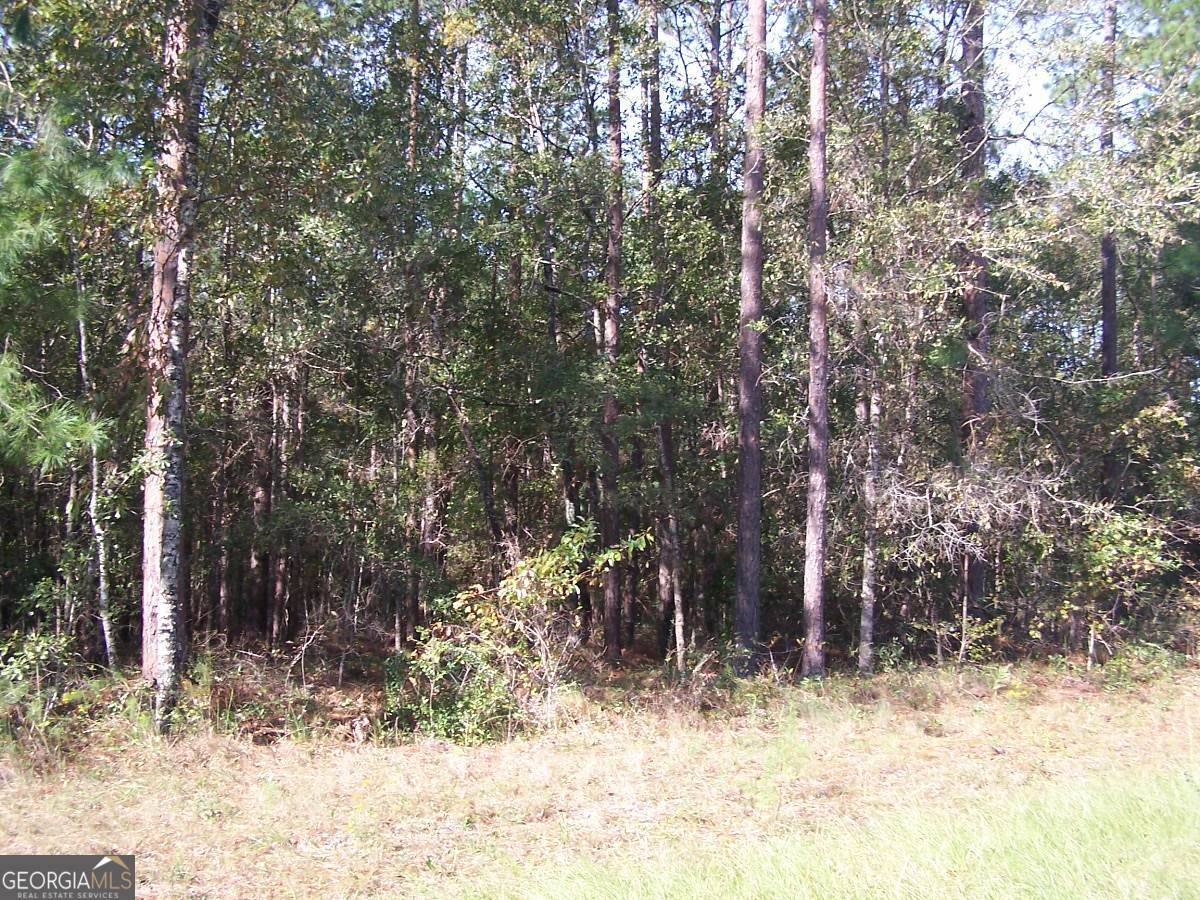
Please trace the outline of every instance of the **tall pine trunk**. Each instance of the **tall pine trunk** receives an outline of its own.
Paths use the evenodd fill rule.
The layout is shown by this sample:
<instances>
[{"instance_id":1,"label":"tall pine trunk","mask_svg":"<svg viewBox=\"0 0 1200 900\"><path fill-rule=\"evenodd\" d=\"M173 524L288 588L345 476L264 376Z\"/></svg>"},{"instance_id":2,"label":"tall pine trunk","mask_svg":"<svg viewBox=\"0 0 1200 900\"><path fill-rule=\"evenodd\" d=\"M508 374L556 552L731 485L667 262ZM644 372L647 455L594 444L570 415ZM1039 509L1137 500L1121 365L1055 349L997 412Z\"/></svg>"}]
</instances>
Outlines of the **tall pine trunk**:
<instances>
[{"instance_id":1,"label":"tall pine trunk","mask_svg":"<svg viewBox=\"0 0 1200 900\"><path fill-rule=\"evenodd\" d=\"M1108 379L1118 373L1117 266L1117 255L1114 235L1108 230L1101 239L1101 301L1102 357L1101 374ZM1104 57L1102 75L1102 128L1100 136L1101 152L1111 157L1113 151L1115 107L1115 49L1117 22L1116 0L1105 0L1103 26ZM1111 500L1118 496L1121 467L1114 447L1110 445L1106 450L1103 462L1103 486L1105 495Z\"/></svg>"},{"instance_id":2,"label":"tall pine trunk","mask_svg":"<svg viewBox=\"0 0 1200 900\"><path fill-rule=\"evenodd\" d=\"M763 253L761 200L765 162L761 130L765 103L766 71L766 0L749 0L747 31L746 144L743 179L739 333L739 488L734 629L739 671L744 674L752 668L759 641L759 600L761 553L761 459L760 432L763 409L761 388L763 303L762 293Z\"/></svg>"},{"instance_id":3,"label":"tall pine trunk","mask_svg":"<svg viewBox=\"0 0 1200 900\"><path fill-rule=\"evenodd\" d=\"M220 6L214 0L172 3L167 18L163 54L162 140L157 169L156 239L153 254L153 281L147 345L148 390L145 447L148 464L144 485L142 674L154 687L155 726L164 731L177 695L184 655L183 636L186 593L183 532L184 514L186 365L190 268L197 204L197 148L204 81L203 62Z\"/></svg>"},{"instance_id":4,"label":"tall pine trunk","mask_svg":"<svg viewBox=\"0 0 1200 900\"><path fill-rule=\"evenodd\" d=\"M987 138L983 81L985 0L968 0L960 63L962 79L961 95L963 120L960 134L963 156L963 175L970 182L971 202L968 223L969 234L963 253L964 284L963 307L966 324L967 358L964 379L964 409L962 439L965 446L965 465L969 471L976 466L987 434L990 408L988 360L990 340L986 296L987 266L980 247L987 217L983 182L986 170ZM987 571L985 559L969 553L964 562L964 610L977 607L985 592Z\"/></svg>"},{"instance_id":5,"label":"tall pine trunk","mask_svg":"<svg viewBox=\"0 0 1200 900\"><path fill-rule=\"evenodd\" d=\"M808 486L804 578L804 613L805 635L802 663L802 675L821 677L825 672L824 572L827 543L827 509L829 454L828 390L829 345L828 341L826 268L826 238L828 211L826 176L826 97L828 6L827 0L814 0L812 8L812 55L810 81L810 140L809 144L810 200L808 231L810 307L809 316L810 357L809 363L808 414L809 482Z\"/></svg>"},{"instance_id":6,"label":"tall pine trunk","mask_svg":"<svg viewBox=\"0 0 1200 900\"><path fill-rule=\"evenodd\" d=\"M619 0L607 0L608 54L607 82L610 173L606 267L607 294L604 305L601 341L604 360L610 377L615 376L619 333L623 218L621 97L620 72L620 19ZM619 451L616 429L618 406L615 392L607 388L602 403L600 490L600 521L602 541L606 548L615 545L620 538L618 485ZM604 574L604 656L611 665L619 662L621 634L621 570L614 564Z\"/></svg>"},{"instance_id":7,"label":"tall pine trunk","mask_svg":"<svg viewBox=\"0 0 1200 900\"><path fill-rule=\"evenodd\" d=\"M676 465L672 418L664 413L655 425L659 453L663 509L663 519L659 525L660 540L659 585L661 612L660 632L664 637L669 627L673 630L676 667L684 675L686 664L686 645L684 636L685 614L682 587L678 502L675 480ZM666 255L659 199L663 166L659 9L657 0L646 0L646 53L644 77L647 103L646 125L647 197L646 206L650 229L651 255L655 274L652 286L652 299L655 316L661 320L665 295L664 271L666 267ZM668 365L668 351L664 346L659 363L666 369ZM671 623L666 620L667 610L672 610ZM720 0L714 5L719 14Z\"/></svg>"},{"instance_id":8,"label":"tall pine trunk","mask_svg":"<svg viewBox=\"0 0 1200 900\"><path fill-rule=\"evenodd\" d=\"M860 674L869 675L873 671L875 655L874 629L877 594L877 554L878 484L881 468L880 448L881 390L878 380L877 357L869 339L867 313L865 308L859 318L859 339L863 342L862 351L866 356L864 377L856 412L859 423L866 433L866 455L862 483L864 534L860 588L860 610L858 664ZM885 28L881 43L879 61L880 173L881 189L885 204L890 204L890 137L888 118L890 79L889 33Z\"/></svg>"}]
</instances>

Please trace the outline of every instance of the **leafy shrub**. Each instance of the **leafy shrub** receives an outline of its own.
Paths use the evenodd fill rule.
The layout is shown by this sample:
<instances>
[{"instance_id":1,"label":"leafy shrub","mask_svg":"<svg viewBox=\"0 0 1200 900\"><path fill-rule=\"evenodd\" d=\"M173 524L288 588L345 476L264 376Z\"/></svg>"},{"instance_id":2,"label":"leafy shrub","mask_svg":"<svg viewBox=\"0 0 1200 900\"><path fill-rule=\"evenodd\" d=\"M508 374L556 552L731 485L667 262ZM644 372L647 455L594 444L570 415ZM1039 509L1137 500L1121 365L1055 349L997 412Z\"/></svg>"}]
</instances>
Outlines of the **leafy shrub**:
<instances>
[{"instance_id":1,"label":"leafy shrub","mask_svg":"<svg viewBox=\"0 0 1200 900\"><path fill-rule=\"evenodd\" d=\"M1121 646L1102 668L1101 675L1103 686L1109 690L1118 690L1153 681L1163 677L1182 666L1186 659L1183 655L1160 645L1136 641Z\"/></svg>"},{"instance_id":2,"label":"leafy shrub","mask_svg":"<svg viewBox=\"0 0 1200 900\"><path fill-rule=\"evenodd\" d=\"M555 697L569 679L579 648L576 605L579 581L595 576L649 542L648 535L633 536L619 546L594 551L595 525L588 520L567 531L556 546L517 561L495 589L475 586L434 603L431 613L435 624L428 628L415 648L388 661L385 674L386 712L396 723L445 738L473 742L504 736L521 727L535 726L552 719Z\"/></svg>"},{"instance_id":3,"label":"leafy shrub","mask_svg":"<svg viewBox=\"0 0 1200 900\"><path fill-rule=\"evenodd\" d=\"M390 658L385 666L385 700L387 713L398 725L438 737L468 743L476 743L504 736L510 727L518 710L514 693L503 672L488 657L490 648L479 646L459 646L436 637L423 642L419 653L401 653Z\"/></svg>"},{"instance_id":4,"label":"leafy shrub","mask_svg":"<svg viewBox=\"0 0 1200 900\"><path fill-rule=\"evenodd\" d=\"M24 683L31 685L33 690L40 691L44 686L54 684L61 680L75 660L71 636L45 631L34 631L26 633L13 633L0 641L0 678L12 684Z\"/></svg>"},{"instance_id":5,"label":"leafy shrub","mask_svg":"<svg viewBox=\"0 0 1200 900\"><path fill-rule=\"evenodd\" d=\"M78 723L69 713L77 707L83 694L72 687L78 680L78 658L74 652L72 636L48 631L33 631L26 633L13 633L0 640L0 718L5 736L19 744L48 751L71 737Z\"/></svg>"}]
</instances>

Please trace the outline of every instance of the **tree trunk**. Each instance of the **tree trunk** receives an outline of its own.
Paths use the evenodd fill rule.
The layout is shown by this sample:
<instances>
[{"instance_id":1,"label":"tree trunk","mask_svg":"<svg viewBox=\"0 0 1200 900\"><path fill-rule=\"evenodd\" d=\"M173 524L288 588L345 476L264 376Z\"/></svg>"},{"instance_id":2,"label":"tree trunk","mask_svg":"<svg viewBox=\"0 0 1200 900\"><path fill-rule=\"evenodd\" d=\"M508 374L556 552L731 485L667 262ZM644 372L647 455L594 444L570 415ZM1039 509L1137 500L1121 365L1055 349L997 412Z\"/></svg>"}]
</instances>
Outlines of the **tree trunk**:
<instances>
[{"instance_id":1,"label":"tree trunk","mask_svg":"<svg viewBox=\"0 0 1200 900\"><path fill-rule=\"evenodd\" d=\"M270 429L266 427L266 400L260 412L257 434L253 435L251 518L252 531L250 551L247 567L244 619L253 632L265 637L269 630L268 574L269 556L264 531L271 512L271 440Z\"/></svg>"},{"instance_id":2,"label":"tree trunk","mask_svg":"<svg viewBox=\"0 0 1200 900\"><path fill-rule=\"evenodd\" d=\"M711 97L709 135L711 162L710 174L714 189L721 191L726 183L725 132L726 107L728 94L722 69L722 23L725 0L711 0L712 4L708 14L708 62Z\"/></svg>"},{"instance_id":3,"label":"tree trunk","mask_svg":"<svg viewBox=\"0 0 1200 900\"><path fill-rule=\"evenodd\" d=\"M804 579L804 611L805 637L801 671L804 676L819 677L825 673L824 577L827 537L828 456L829 450L828 391L829 348L828 343L826 267L826 238L828 211L826 175L826 100L828 0L813 0L812 36L813 48L810 79L810 127L809 162L811 195L808 226L810 307L809 316L810 357L809 364L808 411L809 483L808 487Z\"/></svg>"},{"instance_id":4,"label":"tree trunk","mask_svg":"<svg viewBox=\"0 0 1200 900\"><path fill-rule=\"evenodd\" d=\"M683 594L680 559L681 555L674 470L675 454L671 424L667 421L659 424L658 437L662 472L663 490L667 512L665 525L663 554L667 561L672 603L676 665L680 676L686 675L686 648L685 621L686 607Z\"/></svg>"},{"instance_id":5,"label":"tree trunk","mask_svg":"<svg viewBox=\"0 0 1200 900\"><path fill-rule=\"evenodd\" d=\"M658 572L660 619L660 649L665 654L669 642L667 636L672 625L675 633L676 662L680 675L684 673L686 659L682 625L685 611L682 602L678 514L678 499L675 487L675 456L672 418L662 414L656 424L662 486L663 518L658 527L661 542ZM644 79L647 98L646 180L647 190L646 206L650 232L652 266L655 274L651 289L654 313L662 326L665 285L662 273L667 268L659 199L663 167L659 9L657 0L646 0L646 51ZM669 368L667 349L663 348L659 360L664 369ZM719 21L720 0L715 0L715 15ZM713 150L715 158L717 144L714 138ZM672 613L670 623L667 618L668 612Z\"/></svg>"},{"instance_id":6,"label":"tree trunk","mask_svg":"<svg viewBox=\"0 0 1200 900\"><path fill-rule=\"evenodd\" d=\"M142 675L153 684L155 726L164 731L176 700L183 657L183 558L186 368L189 278L197 203L197 162L198 122L204 84L203 59L220 10L217 0L173 3L168 15L163 53L162 149L158 158L156 227L157 235L153 256L153 283L147 345L148 392L145 449L149 463L144 486Z\"/></svg>"},{"instance_id":7,"label":"tree trunk","mask_svg":"<svg viewBox=\"0 0 1200 900\"><path fill-rule=\"evenodd\" d=\"M1118 374L1117 338L1118 334L1117 305L1117 256L1114 234L1109 230L1103 236L1101 241L1102 357L1101 375L1107 379ZM1115 107L1115 47L1117 23L1116 0L1104 0L1103 37L1105 53L1102 75L1103 108L1100 144L1101 152L1111 157L1113 151ZM1103 486L1105 497L1115 500L1119 493L1120 466L1115 447L1110 444L1106 450L1103 462Z\"/></svg>"},{"instance_id":8,"label":"tree trunk","mask_svg":"<svg viewBox=\"0 0 1200 900\"><path fill-rule=\"evenodd\" d=\"M230 573L228 502L229 482L228 471L232 449L230 442L232 422L232 387L227 383L222 387L220 399L220 424L219 447L215 475L211 537L209 552L210 569L208 591L212 617L210 628L228 639L231 631L230 608ZM229 303L222 303L220 312L223 371L225 379L231 379L234 368L230 344L232 328ZM223 259L228 259L229 251L227 230Z\"/></svg>"},{"instance_id":9,"label":"tree trunk","mask_svg":"<svg viewBox=\"0 0 1200 900\"><path fill-rule=\"evenodd\" d=\"M863 551L860 596L861 605L858 656L859 674L867 675L872 672L874 664L874 628L877 585L876 565L877 561L877 547L878 483L881 467L880 442L881 394L876 373L872 365L866 376L863 394L860 400L860 417L866 430L867 442L866 462L863 473L864 546Z\"/></svg>"},{"instance_id":10,"label":"tree trunk","mask_svg":"<svg viewBox=\"0 0 1200 900\"><path fill-rule=\"evenodd\" d=\"M606 266L607 293L603 309L602 350L609 377L614 377L618 355L623 226L622 149L620 63L620 19L619 0L606 0L608 36L608 65L607 82L610 172ZM619 450L615 429L618 416L617 398L611 389L606 389L602 409L600 485L600 520L601 540L606 548L614 546L620 539L618 484ZM620 659L621 625L621 566L613 565L604 574L604 655L607 662L616 665Z\"/></svg>"},{"instance_id":11,"label":"tree trunk","mask_svg":"<svg viewBox=\"0 0 1200 900\"><path fill-rule=\"evenodd\" d=\"M763 256L761 200L765 161L761 130L765 102L766 68L766 0L750 0L747 31L746 148L743 179L739 335L739 483L734 636L738 652L738 672L745 675L753 668L759 640L759 599L761 552L761 458L760 435L762 412L761 376L762 362L762 294Z\"/></svg>"},{"instance_id":12,"label":"tree trunk","mask_svg":"<svg viewBox=\"0 0 1200 900\"><path fill-rule=\"evenodd\" d=\"M112 669L116 663L116 644L110 608L110 594L107 528L100 511L102 484L98 446L93 442L89 449L90 477L91 481L88 505L88 514L93 536L93 552L96 570L97 605L106 665ZM78 361L80 380L84 395L94 405L95 399L90 373L87 333L85 321L81 314L77 323L79 344ZM82 284L77 281L77 286L82 295Z\"/></svg>"},{"instance_id":13,"label":"tree trunk","mask_svg":"<svg viewBox=\"0 0 1200 900\"><path fill-rule=\"evenodd\" d=\"M990 340L986 298L987 266L976 240L976 246L964 248L964 278L963 306L966 323L967 360L965 369L963 441L965 445L965 464L968 469L974 468L987 433L990 408L988 361ZM961 55L963 123L960 136L963 154L963 174L970 182L972 200L968 228L980 233L987 223L983 181L985 176L987 139L983 82L985 0L968 0ZM984 594L986 583L986 561L971 553L967 558L964 585L969 606L976 607Z\"/></svg>"},{"instance_id":14,"label":"tree trunk","mask_svg":"<svg viewBox=\"0 0 1200 900\"><path fill-rule=\"evenodd\" d=\"M289 473L292 419L289 377L275 393L276 446L274 472L274 486L272 494L272 507L277 511L286 506L289 490ZM274 566L274 581L271 593L271 605L269 639L272 646L277 647L286 639L288 626L287 617L287 607L289 584L289 556L286 536L280 536L275 543Z\"/></svg>"},{"instance_id":15,"label":"tree trunk","mask_svg":"<svg viewBox=\"0 0 1200 900\"><path fill-rule=\"evenodd\" d=\"M864 540L860 589L860 611L858 665L860 675L869 675L873 671L875 656L874 628L877 591L877 553L878 485L881 469L880 446L881 392L874 349L870 344L867 314L865 308L859 318L859 338L863 343L861 350L866 356L864 379L856 411L859 422L866 434L866 457L863 470L862 496L863 500ZM888 119L891 63L889 53L889 31L885 28L881 42L879 61L879 104L881 148L880 157L880 180L884 201L890 203L890 136ZM915 405L915 397L910 397L910 403Z\"/></svg>"}]
</instances>

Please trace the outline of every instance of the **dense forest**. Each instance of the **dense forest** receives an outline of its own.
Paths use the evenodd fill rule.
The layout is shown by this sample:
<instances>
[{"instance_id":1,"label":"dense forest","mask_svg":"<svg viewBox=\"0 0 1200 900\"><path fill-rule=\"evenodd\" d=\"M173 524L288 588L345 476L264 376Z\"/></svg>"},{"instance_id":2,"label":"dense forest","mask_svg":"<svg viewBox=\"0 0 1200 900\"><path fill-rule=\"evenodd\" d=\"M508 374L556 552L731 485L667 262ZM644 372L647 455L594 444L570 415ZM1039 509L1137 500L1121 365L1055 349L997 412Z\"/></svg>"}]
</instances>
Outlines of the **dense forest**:
<instances>
[{"instance_id":1,"label":"dense forest","mask_svg":"<svg viewBox=\"0 0 1200 900\"><path fill-rule=\"evenodd\" d=\"M252 647L290 661L325 642L378 648L396 711L413 684L450 689L460 703L523 706L582 665L604 668L657 657L678 679L714 657L738 676L769 668L813 677L898 663L1070 654L1096 665L1134 639L1194 652L1200 633L1200 21L1197 0L828 0L766 6L765 0L169 0L6 0L0 4L0 661L7 679L54 659L97 667L141 665L159 726L166 727L196 647Z\"/></svg>"}]
</instances>

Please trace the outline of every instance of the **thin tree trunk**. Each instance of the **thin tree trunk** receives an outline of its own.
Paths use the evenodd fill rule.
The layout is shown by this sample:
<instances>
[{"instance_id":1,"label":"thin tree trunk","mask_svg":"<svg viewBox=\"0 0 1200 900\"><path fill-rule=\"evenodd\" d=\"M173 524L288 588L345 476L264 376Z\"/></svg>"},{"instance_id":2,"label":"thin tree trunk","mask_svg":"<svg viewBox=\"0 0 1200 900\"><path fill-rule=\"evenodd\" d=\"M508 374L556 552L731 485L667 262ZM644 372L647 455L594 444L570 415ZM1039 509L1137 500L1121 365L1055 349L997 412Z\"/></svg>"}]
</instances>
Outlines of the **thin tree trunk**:
<instances>
[{"instance_id":1,"label":"thin tree trunk","mask_svg":"<svg viewBox=\"0 0 1200 900\"><path fill-rule=\"evenodd\" d=\"M646 0L646 51L644 79L648 104L646 123L647 196L646 205L650 228L651 256L655 275L652 287L652 299L655 316L661 319L664 300L665 284L662 274L667 267L659 199L663 167L659 9L657 0ZM686 646L683 637L683 617L685 612L682 602L677 494L675 488L675 456L672 418L663 414L655 425L659 453L664 516L658 527L661 542L659 565L660 646L664 654L667 648L668 610L673 611L672 620L675 633L676 663L681 675L685 672ZM666 348L661 352L661 363L665 369L669 367ZM719 22L720 0L715 0L715 14ZM714 158L718 144L714 138L713 148Z\"/></svg>"},{"instance_id":2,"label":"thin tree trunk","mask_svg":"<svg viewBox=\"0 0 1200 900\"><path fill-rule=\"evenodd\" d=\"M189 278L197 203L197 140L204 81L203 60L221 8L216 0L173 3L168 15L163 53L162 149L158 161L158 188L151 310L148 320L148 387L145 447L149 464L144 486L142 675L155 686L154 715L156 727L164 731L177 696L183 656L183 607L185 596L183 555L186 371Z\"/></svg>"},{"instance_id":3,"label":"thin tree trunk","mask_svg":"<svg viewBox=\"0 0 1200 900\"><path fill-rule=\"evenodd\" d=\"M269 553L266 543L265 528L271 513L271 442L270 431L266 426L266 399L260 411L257 433L253 436L251 518L252 531L250 551L247 565L245 621L252 624L252 631L265 638L269 631L268 573Z\"/></svg>"},{"instance_id":4,"label":"thin tree trunk","mask_svg":"<svg viewBox=\"0 0 1200 900\"><path fill-rule=\"evenodd\" d=\"M90 455L91 489L88 508L93 534L97 576L97 594L98 612L103 640L106 663L109 668L115 667L117 656L116 640L111 611L107 530L100 509L100 497L103 484L97 450L93 444Z\"/></svg>"},{"instance_id":5,"label":"thin tree trunk","mask_svg":"<svg viewBox=\"0 0 1200 900\"><path fill-rule=\"evenodd\" d=\"M722 16L725 0L712 0L708 23L709 40L708 53L709 80L711 87L710 126L709 138L711 161L710 175L716 188L721 188L726 178L725 142L725 128L727 93L722 66Z\"/></svg>"},{"instance_id":6,"label":"thin tree trunk","mask_svg":"<svg viewBox=\"0 0 1200 900\"><path fill-rule=\"evenodd\" d=\"M1101 239L1102 357L1101 375L1107 379L1118 374L1117 255L1114 234L1108 230ZM1103 37L1105 52L1102 74L1103 107L1100 146L1102 153L1112 157L1114 140L1115 94L1115 48L1117 24L1116 0L1104 0ZM1105 496L1114 500L1119 494L1120 466L1115 447L1110 445L1106 450L1103 462L1103 485Z\"/></svg>"},{"instance_id":7,"label":"thin tree trunk","mask_svg":"<svg viewBox=\"0 0 1200 900\"><path fill-rule=\"evenodd\" d=\"M93 539L93 550L96 567L97 604L106 664L110 669L116 665L116 644L110 608L110 596L107 530L100 508L102 485L98 447L94 441L89 448L90 477L91 481L88 510ZM85 321L81 314L77 322L79 346L78 361L80 380L84 395L94 404L94 392L90 375L88 341ZM82 285L78 284L79 289L82 293Z\"/></svg>"},{"instance_id":8,"label":"thin tree trunk","mask_svg":"<svg viewBox=\"0 0 1200 900\"><path fill-rule=\"evenodd\" d=\"M278 510L286 505L289 492L289 468L292 443L291 435L292 417L289 378L280 389L276 390L275 410L276 428L276 443L274 483L272 508ZM281 537L276 541L274 560L274 580L271 598L270 630L269 637L271 645L276 648L285 640L288 628L287 607L290 568L287 537Z\"/></svg>"},{"instance_id":9,"label":"thin tree trunk","mask_svg":"<svg viewBox=\"0 0 1200 900\"><path fill-rule=\"evenodd\" d=\"M61 630L73 636L77 630L78 591L76 581L76 564L73 552L76 541L78 517L79 472L75 464L69 467L67 498L63 510L63 552L60 556L67 562L63 567L64 582L63 587L64 602L61 617Z\"/></svg>"},{"instance_id":10,"label":"thin tree trunk","mask_svg":"<svg viewBox=\"0 0 1200 900\"><path fill-rule=\"evenodd\" d=\"M420 560L424 571L416 586L416 590L410 600L410 615L414 628L424 623L426 616L428 595L433 584L431 574L439 568L439 563L436 544L441 512L440 494L438 480L440 473L438 462L439 454L437 423L432 413L427 411L425 425L425 474L420 518L419 551Z\"/></svg>"},{"instance_id":11,"label":"thin tree trunk","mask_svg":"<svg viewBox=\"0 0 1200 900\"><path fill-rule=\"evenodd\" d=\"M965 373L963 441L966 448L965 463L969 470L975 467L988 431L988 420L991 406L989 392L989 324L986 299L987 266L976 240L976 247L965 247L963 307L966 321L967 359ZM970 229L980 233L987 223L983 181L985 176L987 137L985 118L985 98L983 85L985 0L968 0L961 54L963 126L961 130L964 175L971 183ZM984 559L970 553L966 562L965 590L969 607L977 606L985 593L987 566Z\"/></svg>"},{"instance_id":12,"label":"thin tree trunk","mask_svg":"<svg viewBox=\"0 0 1200 900\"><path fill-rule=\"evenodd\" d=\"M808 413L809 483L808 487L804 578L804 610L805 638L801 670L804 676L821 677L825 672L824 575L827 540L827 509L829 434L828 411L828 376L829 356L827 316L826 253L828 202L826 178L826 97L828 0L814 0L812 7L812 35L813 49L810 79L810 118L809 162L811 195L808 227L810 308L809 315L810 356L809 364Z\"/></svg>"},{"instance_id":13,"label":"thin tree trunk","mask_svg":"<svg viewBox=\"0 0 1200 900\"><path fill-rule=\"evenodd\" d=\"M860 611L858 665L860 674L869 675L873 671L875 654L874 629L877 592L877 555L878 483L881 469L880 446L881 393L873 349L868 343L866 313L865 309L860 321L860 339L865 342L861 352L868 354L864 382L857 408L859 421L866 433L866 458L863 473L862 493L863 497L864 538L860 591ZM889 33L885 28L880 48L879 69L879 103L881 150L880 159L880 179L885 202L890 202L890 134L888 126L890 79Z\"/></svg>"},{"instance_id":14,"label":"thin tree trunk","mask_svg":"<svg viewBox=\"0 0 1200 900\"><path fill-rule=\"evenodd\" d=\"M860 618L858 664L860 673L866 675L872 672L874 664L874 627L877 592L877 549L878 483L881 467L880 440L881 396L880 387L874 367L867 372L865 389L860 403L861 413L867 436L866 463L863 474L864 540L860 594Z\"/></svg>"},{"instance_id":15,"label":"thin tree trunk","mask_svg":"<svg viewBox=\"0 0 1200 900\"><path fill-rule=\"evenodd\" d=\"M619 0L606 0L608 37L608 65L607 82L610 172L606 268L607 293L603 310L602 350L610 378L614 376L617 364L621 297L622 236L624 215L622 181L622 139L620 65L620 19ZM602 461L600 469L600 514L601 540L606 548L614 546L620 539L620 528L618 487L619 447L615 430L618 416L618 406L615 393L608 388L603 398L601 435ZM604 574L604 655L607 662L614 665L620 662L621 624L621 567L613 564Z\"/></svg>"},{"instance_id":16,"label":"thin tree trunk","mask_svg":"<svg viewBox=\"0 0 1200 900\"><path fill-rule=\"evenodd\" d=\"M669 421L659 424L658 437L662 470L663 492L666 499L667 514L664 532L665 540L663 552L668 562L672 599L676 665L680 676L686 674L686 649L685 622L686 606L683 597L680 557L681 553L678 522L674 464L675 454L671 425Z\"/></svg>"},{"instance_id":17,"label":"thin tree trunk","mask_svg":"<svg viewBox=\"0 0 1200 900\"><path fill-rule=\"evenodd\" d=\"M504 539L506 558L511 564L521 557L520 541L520 479L523 460L523 453L519 444L506 453L502 481L504 488Z\"/></svg>"},{"instance_id":18,"label":"thin tree trunk","mask_svg":"<svg viewBox=\"0 0 1200 900\"><path fill-rule=\"evenodd\" d=\"M221 428L220 445L214 490L212 543L211 554L212 572L210 582L210 605L213 609L215 630L228 638L231 632L229 527L227 511L228 507L228 471L231 449L229 436L232 424L232 388L226 384L221 393ZM221 317L222 345L225 378L231 377L233 370L230 345L232 329L228 304L222 304Z\"/></svg>"},{"instance_id":19,"label":"thin tree trunk","mask_svg":"<svg viewBox=\"0 0 1200 900\"><path fill-rule=\"evenodd\" d=\"M637 621L637 594L638 564L632 559L623 567L622 578L622 648L632 647L634 641ZM636 497L641 491L640 485L644 463L644 455L640 439L635 435L631 442L632 446L629 458L629 467L632 484L631 491ZM628 529L635 534L641 530L642 522L639 510L635 507L628 512ZM639 362L639 374L644 374L644 365Z\"/></svg>"},{"instance_id":20,"label":"thin tree trunk","mask_svg":"<svg viewBox=\"0 0 1200 900\"><path fill-rule=\"evenodd\" d=\"M420 58L419 45L421 34L420 9L420 0L411 0L410 11L408 59L409 70L408 95L408 131L405 158L407 167L410 171L415 170L418 142L419 117Z\"/></svg>"},{"instance_id":21,"label":"thin tree trunk","mask_svg":"<svg viewBox=\"0 0 1200 900\"><path fill-rule=\"evenodd\" d=\"M743 179L739 333L739 479L735 617L734 628L740 674L747 674L754 667L759 641L759 600L761 553L761 459L760 434L763 409L761 391L763 302L762 295L763 255L761 199L766 158L761 133L765 102L766 70L766 0L749 0L747 31L746 144Z\"/></svg>"}]
</instances>

